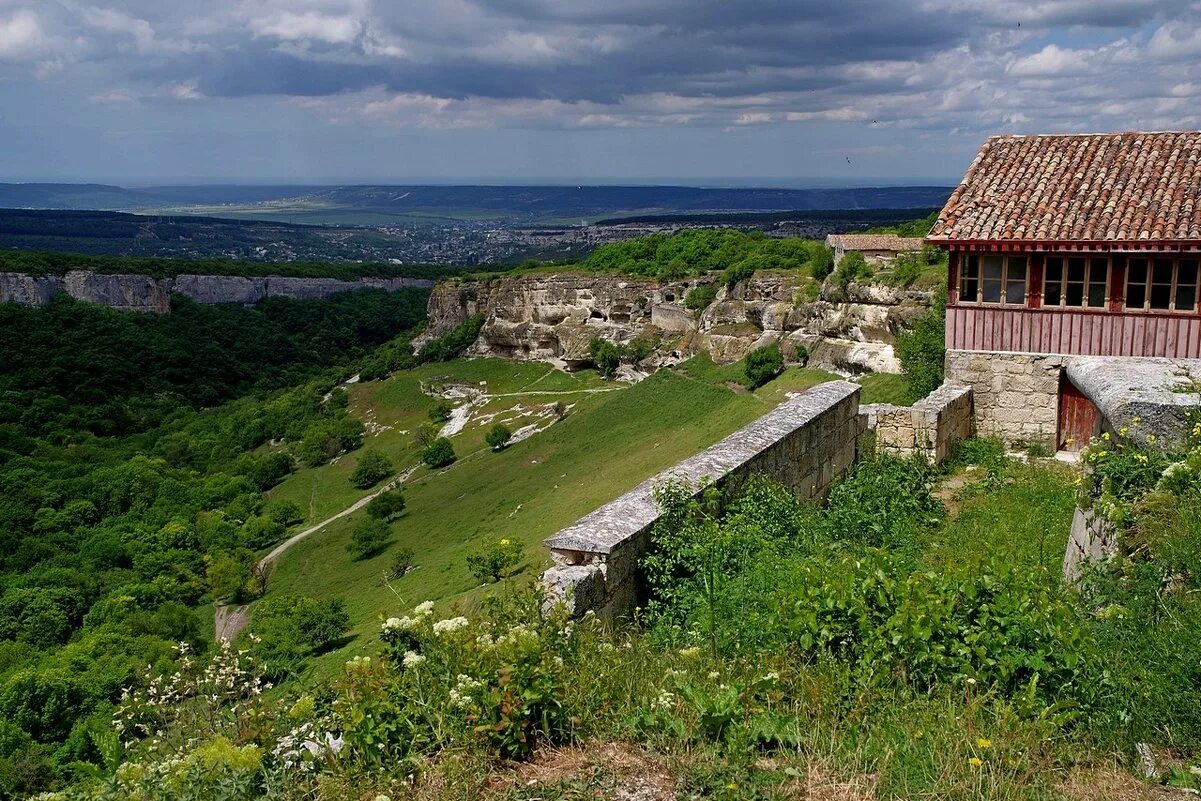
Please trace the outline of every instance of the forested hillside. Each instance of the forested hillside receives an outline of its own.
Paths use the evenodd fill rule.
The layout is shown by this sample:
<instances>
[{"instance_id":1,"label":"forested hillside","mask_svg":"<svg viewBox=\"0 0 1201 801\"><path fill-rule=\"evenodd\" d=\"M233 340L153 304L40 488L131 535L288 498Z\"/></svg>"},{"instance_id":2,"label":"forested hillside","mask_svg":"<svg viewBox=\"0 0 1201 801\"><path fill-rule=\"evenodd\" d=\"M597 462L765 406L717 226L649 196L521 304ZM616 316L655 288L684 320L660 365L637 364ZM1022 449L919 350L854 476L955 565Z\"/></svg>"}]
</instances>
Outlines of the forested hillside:
<instances>
[{"instance_id":1,"label":"forested hillside","mask_svg":"<svg viewBox=\"0 0 1201 801\"><path fill-rule=\"evenodd\" d=\"M96 764L120 690L148 672L170 671L179 642L201 650L211 638L211 620L192 610L216 580L250 581L251 552L279 538L299 514L292 504L267 504L262 493L295 468L294 452L324 460L361 442L363 424L346 415L344 393L332 391L356 361L375 346L421 324L427 291L363 291L319 301L270 300L254 308L201 306L180 301L174 314L160 316L123 313L58 297L44 310L0 305L0 797L20 796L78 774L76 765ZM290 447L263 450L272 440Z\"/></svg>"}]
</instances>

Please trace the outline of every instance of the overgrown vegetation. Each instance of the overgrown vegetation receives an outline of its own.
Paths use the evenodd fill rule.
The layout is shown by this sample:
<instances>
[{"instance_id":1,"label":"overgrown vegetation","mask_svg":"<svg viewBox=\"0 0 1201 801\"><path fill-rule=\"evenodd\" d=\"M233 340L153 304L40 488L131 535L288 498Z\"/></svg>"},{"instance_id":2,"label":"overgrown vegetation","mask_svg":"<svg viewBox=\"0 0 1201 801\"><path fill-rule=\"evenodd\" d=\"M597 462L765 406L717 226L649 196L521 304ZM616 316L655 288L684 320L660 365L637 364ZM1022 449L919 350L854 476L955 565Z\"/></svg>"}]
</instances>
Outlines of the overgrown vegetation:
<instances>
[{"instance_id":1,"label":"overgrown vegetation","mask_svg":"<svg viewBox=\"0 0 1201 801\"><path fill-rule=\"evenodd\" d=\"M353 659L327 688L263 704L261 678L268 666L255 650L242 659L227 649L131 695L114 713L123 726L124 767L72 789L67 798L165 798L182 783L206 797L244 799L267 793L298 800L319 792L345 797L446 798L493 793L499 759L530 760L544 747L593 742L628 742L662 755L677 787L700 797L753 798L835 776L863 781L877 797L1045 799L1061 792L1062 776L1107 770L1114 753L1134 763L1134 742L1151 742L1177 761L1164 780L1188 786L1197 755L1196 650L1180 637L1196 622L1196 512L1175 517L1175 508L1199 503L1201 484L1178 467L1141 480L1122 472L1119 484L1173 495L1169 504L1136 504L1125 531L1160 531L1165 507L1174 520L1157 548L1132 552L1093 575L1083 595L1061 587L1056 557L1031 559L1030 539L1013 534L1052 519L1063 529L1075 499L1064 467L1001 464L995 484L960 492L958 521L949 523L931 489L938 476L919 463L877 455L861 463L821 507L799 502L780 486L756 478L734 497L669 485L659 496L665 510L645 566L654 601L639 621L612 629L545 610L538 596L511 586L489 599L476 614L437 614L429 603L381 621L382 657ZM570 798L575 789L536 781L527 797ZM992 458L990 445L962 448L961 459ZM208 688L210 675L234 677L219 693ZM308 643L307 627L295 623L288 638ZM315 626L314 643L327 641L335 626ZM953 553L940 545L948 537L960 544ZM1084 483L1080 491L1091 498L1097 484ZM1099 484L1114 483L1116 467Z\"/></svg>"},{"instance_id":2,"label":"overgrown vegetation","mask_svg":"<svg viewBox=\"0 0 1201 801\"><path fill-rule=\"evenodd\" d=\"M896 345L896 354L902 366L903 375L911 402L920 399L941 385L944 377L944 366L946 351L945 337L946 293L944 288L936 292L931 308L916 320L910 329L898 333Z\"/></svg>"},{"instance_id":3,"label":"overgrown vegetation","mask_svg":"<svg viewBox=\"0 0 1201 801\"><path fill-rule=\"evenodd\" d=\"M770 238L763 234L720 230L689 230L651 235L600 246L580 265L586 269L651 277L666 281L680 280L713 271L722 271L722 283L730 286L751 276L756 270L773 269L828 271L834 253L821 242L796 238Z\"/></svg>"}]
</instances>

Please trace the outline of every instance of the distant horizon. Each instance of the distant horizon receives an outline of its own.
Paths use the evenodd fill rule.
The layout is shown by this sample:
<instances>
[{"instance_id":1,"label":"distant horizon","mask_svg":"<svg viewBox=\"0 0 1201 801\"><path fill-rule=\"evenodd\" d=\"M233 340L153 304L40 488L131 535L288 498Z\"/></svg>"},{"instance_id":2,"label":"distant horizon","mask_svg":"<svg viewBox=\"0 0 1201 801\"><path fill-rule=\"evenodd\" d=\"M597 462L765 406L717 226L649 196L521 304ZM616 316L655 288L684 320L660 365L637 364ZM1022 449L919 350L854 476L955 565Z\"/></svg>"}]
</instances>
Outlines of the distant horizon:
<instances>
[{"instance_id":1,"label":"distant horizon","mask_svg":"<svg viewBox=\"0 0 1201 801\"><path fill-rule=\"evenodd\" d=\"M534 187L592 187L730 189L746 190L759 189L868 189L872 188L953 187L960 181L957 177L868 177L851 182L833 178L798 178L786 179L715 177L686 179L660 177L607 179L595 177L571 179L527 177L498 178L472 177L450 179L428 177L369 179L363 178L306 180L279 178L245 180L223 177L204 179L197 177L181 177L151 182L114 178L69 180L65 179L17 180L0 177L0 185L38 186L43 185L76 186L110 186L130 190L147 190L160 188L215 187L276 187L317 188L370 186L509 187L529 186Z\"/></svg>"}]
</instances>

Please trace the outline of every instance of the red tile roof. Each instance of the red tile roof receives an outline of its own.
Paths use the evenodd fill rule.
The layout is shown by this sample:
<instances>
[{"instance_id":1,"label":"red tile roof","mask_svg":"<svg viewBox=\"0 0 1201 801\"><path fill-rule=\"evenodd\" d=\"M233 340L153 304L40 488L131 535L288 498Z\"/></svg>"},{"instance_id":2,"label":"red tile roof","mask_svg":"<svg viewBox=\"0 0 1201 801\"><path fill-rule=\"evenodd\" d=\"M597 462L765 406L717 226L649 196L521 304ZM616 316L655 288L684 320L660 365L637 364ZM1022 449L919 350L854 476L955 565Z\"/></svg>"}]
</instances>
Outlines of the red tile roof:
<instances>
[{"instance_id":1,"label":"red tile roof","mask_svg":"<svg viewBox=\"0 0 1201 801\"><path fill-rule=\"evenodd\" d=\"M920 251L925 243L921 237L903 237L893 234L828 234L826 241L828 247L841 247L846 250L867 251L893 251L897 252Z\"/></svg>"},{"instance_id":2,"label":"red tile roof","mask_svg":"<svg viewBox=\"0 0 1201 801\"><path fill-rule=\"evenodd\" d=\"M1117 242L1201 240L1201 132L1168 132L1071 135L1000 136L988 138L939 216L928 238L932 242L991 240L1065 242L1094 241Z\"/></svg>"}]
</instances>

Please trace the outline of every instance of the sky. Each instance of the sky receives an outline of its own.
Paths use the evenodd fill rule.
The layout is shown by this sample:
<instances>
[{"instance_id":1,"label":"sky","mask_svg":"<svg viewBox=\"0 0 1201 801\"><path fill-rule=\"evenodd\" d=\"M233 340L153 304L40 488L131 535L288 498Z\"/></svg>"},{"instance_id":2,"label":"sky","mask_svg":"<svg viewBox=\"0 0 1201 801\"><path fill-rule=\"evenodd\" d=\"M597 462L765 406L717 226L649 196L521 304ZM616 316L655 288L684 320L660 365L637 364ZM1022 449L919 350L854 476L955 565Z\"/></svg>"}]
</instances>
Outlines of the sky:
<instances>
[{"instance_id":1,"label":"sky","mask_svg":"<svg viewBox=\"0 0 1201 801\"><path fill-rule=\"evenodd\" d=\"M0 0L0 181L95 181L134 185L165 183L628 182L775 185L955 182L983 140L994 133L1201 129L1201 2L1194 0L939 0L805 2L797 0L44 0Z\"/></svg>"}]
</instances>

